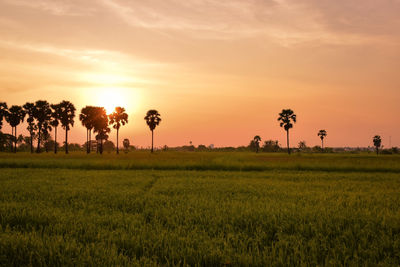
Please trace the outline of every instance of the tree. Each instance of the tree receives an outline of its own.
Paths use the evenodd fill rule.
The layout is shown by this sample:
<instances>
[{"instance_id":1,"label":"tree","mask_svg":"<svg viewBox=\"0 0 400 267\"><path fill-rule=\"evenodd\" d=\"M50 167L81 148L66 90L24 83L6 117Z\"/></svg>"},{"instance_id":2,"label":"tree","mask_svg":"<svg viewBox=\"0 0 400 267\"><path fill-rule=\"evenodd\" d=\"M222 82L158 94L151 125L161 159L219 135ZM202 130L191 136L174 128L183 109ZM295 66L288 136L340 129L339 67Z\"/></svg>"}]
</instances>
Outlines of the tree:
<instances>
[{"instance_id":1,"label":"tree","mask_svg":"<svg viewBox=\"0 0 400 267\"><path fill-rule=\"evenodd\" d=\"M60 104L52 104L51 106L52 110L51 119L50 125L55 128L54 139L54 153L57 154L58 145L57 142L57 130L60 123L61 115L61 108Z\"/></svg>"},{"instance_id":2,"label":"tree","mask_svg":"<svg viewBox=\"0 0 400 267\"><path fill-rule=\"evenodd\" d=\"M25 115L26 115L24 110L21 106L13 105L8 111L8 113L6 117L6 121L9 123L12 128L12 134L14 137L14 153L16 153L17 149L17 127L20 123L24 121Z\"/></svg>"},{"instance_id":3,"label":"tree","mask_svg":"<svg viewBox=\"0 0 400 267\"><path fill-rule=\"evenodd\" d=\"M268 140L266 141L265 141L263 146L262 149L265 152L278 152L280 149L279 142L276 140Z\"/></svg>"},{"instance_id":4,"label":"tree","mask_svg":"<svg viewBox=\"0 0 400 267\"><path fill-rule=\"evenodd\" d=\"M93 112L94 112L93 123L93 131L99 134L96 135L96 140L100 141L100 145L98 146L100 154L104 153L103 152L103 140L107 140L108 138L108 133L110 132L110 128L108 126L109 124L108 117L104 108L105 107L94 107Z\"/></svg>"},{"instance_id":5,"label":"tree","mask_svg":"<svg viewBox=\"0 0 400 267\"><path fill-rule=\"evenodd\" d=\"M126 154L128 151L130 146L130 142L129 139L124 139L123 142L123 146L125 150Z\"/></svg>"},{"instance_id":6,"label":"tree","mask_svg":"<svg viewBox=\"0 0 400 267\"><path fill-rule=\"evenodd\" d=\"M47 101L43 100L39 100L35 102L34 118L36 119L36 126L38 131L38 135L37 139L38 141L37 146L36 153L40 153L40 143L42 139L42 135L46 136L51 129L52 129L50 124L52 112L50 105Z\"/></svg>"},{"instance_id":7,"label":"tree","mask_svg":"<svg viewBox=\"0 0 400 267\"><path fill-rule=\"evenodd\" d=\"M0 130L2 129L3 121L3 119L7 116L8 112L8 107L6 103L4 102L0 102Z\"/></svg>"},{"instance_id":8,"label":"tree","mask_svg":"<svg viewBox=\"0 0 400 267\"><path fill-rule=\"evenodd\" d=\"M321 148L322 148L323 151L324 147L324 139L327 135L327 134L326 130L321 130L318 132L318 136L320 137L322 144Z\"/></svg>"},{"instance_id":9,"label":"tree","mask_svg":"<svg viewBox=\"0 0 400 267\"><path fill-rule=\"evenodd\" d=\"M114 150L115 149L115 145L112 141L108 140L106 140L103 145L104 152L105 151L110 152Z\"/></svg>"},{"instance_id":10,"label":"tree","mask_svg":"<svg viewBox=\"0 0 400 267\"><path fill-rule=\"evenodd\" d=\"M259 149L260 145L259 145L261 141L261 137L257 135L253 138L253 140L255 145L256 151L257 154L259 151Z\"/></svg>"},{"instance_id":11,"label":"tree","mask_svg":"<svg viewBox=\"0 0 400 267\"><path fill-rule=\"evenodd\" d=\"M113 128L117 130L117 145L116 143L117 152L115 153L119 154L119 131L120 127L128 123L128 115L129 114L125 113L125 109L121 107L116 107L114 112L113 113L109 115L110 122L110 125L113 125Z\"/></svg>"},{"instance_id":12,"label":"tree","mask_svg":"<svg viewBox=\"0 0 400 267\"><path fill-rule=\"evenodd\" d=\"M307 141L300 141L298 145L299 150L302 151L306 151L308 148L306 142Z\"/></svg>"},{"instance_id":13,"label":"tree","mask_svg":"<svg viewBox=\"0 0 400 267\"><path fill-rule=\"evenodd\" d=\"M91 106L87 106L81 109L81 114L79 115L79 119L84 127L87 129L87 140L86 145L87 153L90 153L91 151L91 133L94 126L94 121L96 114L96 107Z\"/></svg>"},{"instance_id":14,"label":"tree","mask_svg":"<svg viewBox=\"0 0 400 267\"><path fill-rule=\"evenodd\" d=\"M287 133L287 147L288 153L290 156L291 150L290 152L289 137L289 131L292 127L293 129L293 123L297 123L296 122L297 117L291 109L283 109L281 113L279 113L278 121L280 121L280 127L284 127L284 128Z\"/></svg>"},{"instance_id":15,"label":"tree","mask_svg":"<svg viewBox=\"0 0 400 267\"><path fill-rule=\"evenodd\" d=\"M68 154L68 131L70 130L70 126L72 127L74 124L75 113L76 109L74 105L71 102L63 100L59 105L60 111L60 121L62 126L65 131L65 153Z\"/></svg>"},{"instance_id":16,"label":"tree","mask_svg":"<svg viewBox=\"0 0 400 267\"><path fill-rule=\"evenodd\" d=\"M377 135L373 137L373 143L376 149L377 156L379 153L379 149L381 146L382 141L380 136L378 135Z\"/></svg>"},{"instance_id":17,"label":"tree","mask_svg":"<svg viewBox=\"0 0 400 267\"><path fill-rule=\"evenodd\" d=\"M33 103L28 102L23 105L24 110L28 117L27 120L28 125L27 128L28 132L29 130L30 138L30 148L32 154L33 152L33 141L35 133L37 129L37 125L35 125L35 117L36 107L34 103Z\"/></svg>"},{"instance_id":18,"label":"tree","mask_svg":"<svg viewBox=\"0 0 400 267\"><path fill-rule=\"evenodd\" d=\"M151 153L153 153L154 135L154 131L156 127L157 126L158 126L161 121L160 115L157 110L149 110L144 118L151 131L152 135L152 142L151 149Z\"/></svg>"}]
</instances>

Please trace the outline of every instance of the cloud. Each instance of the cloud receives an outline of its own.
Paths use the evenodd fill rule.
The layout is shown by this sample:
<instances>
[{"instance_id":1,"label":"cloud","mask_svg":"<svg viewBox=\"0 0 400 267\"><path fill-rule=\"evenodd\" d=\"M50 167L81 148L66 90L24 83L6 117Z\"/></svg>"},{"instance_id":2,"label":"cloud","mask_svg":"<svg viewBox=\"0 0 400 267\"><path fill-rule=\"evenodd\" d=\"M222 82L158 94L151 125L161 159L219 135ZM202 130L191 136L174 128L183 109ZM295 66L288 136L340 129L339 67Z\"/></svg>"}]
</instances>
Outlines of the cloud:
<instances>
[{"instance_id":1,"label":"cloud","mask_svg":"<svg viewBox=\"0 0 400 267\"><path fill-rule=\"evenodd\" d=\"M102 0L100 1L126 23L134 27L140 27L163 32L172 36L177 32L182 32L191 38L200 39L225 39L262 38L286 46L307 42L312 42L339 45L352 45L363 44L374 41L375 35L384 33L391 34L397 34L400 28L391 25L398 25L399 1L391 0L384 0L384 3L368 0L362 3L356 0L343 1L313 0L298 1L290 0L257 0L247 1L237 0L223 1L209 0L179 1L175 0L165 1L154 1ZM390 36L378 42L390 42L397 41L398 34L395 39ZM390 14L388 18L385 14Z\"/></svg>"},{"instance_id":2,"label":"cloud","mask_svg":"<svg viewBox=\"0 0 400 267\"><path fill-rule=\"evenodd\" d=\"M1 0L0 5L2 1L5 4L21 7L35 9L43 11L49 13L53 15L62 16L83 16L92 15L96 10L92 4L92 6L84 4L84 1L73 0L65 1L61 0L61 1L37 0L33 1L29 0Z\"/></svg>"}]
</instances>

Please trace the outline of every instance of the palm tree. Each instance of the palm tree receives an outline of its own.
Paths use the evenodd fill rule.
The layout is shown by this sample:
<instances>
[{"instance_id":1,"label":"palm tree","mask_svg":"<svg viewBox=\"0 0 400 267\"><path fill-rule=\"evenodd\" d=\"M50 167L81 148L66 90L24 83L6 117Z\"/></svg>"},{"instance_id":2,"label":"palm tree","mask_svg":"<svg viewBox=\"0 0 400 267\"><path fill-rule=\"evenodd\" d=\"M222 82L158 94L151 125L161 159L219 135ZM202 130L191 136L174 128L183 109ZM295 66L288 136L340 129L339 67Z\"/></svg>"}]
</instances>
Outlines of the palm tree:
<instances>
[{"instance_id":1,"label":"palm tree","mask_svg":"<svg viewBox=\"0 0 400 267\"><path fill-rule=\"evenodd\" d=\"M261 137L257 135L256 135L253 140L256 147L256 153L260 152L259 151L259 144L261 141Z\"/></svg>"},{"instance_id":2,"label":"palm tree","mask_svg":"<svg viewBox=\"0 0 400 267\"><path fill-rule=\"evenodd\" d=\"M108 139L108 135L107 134L111 131L108 127L109 123L108 117L104 108L105 107L95 107L93 111L95 116L94 115L93 122L93 132L98 133L96 137L97 140L100 140L100 146L98 146L100 154L102 154L103 150L103 140L107 140Z\"/></svg>"},{"instance_id":3,"label":"palm tree","mask_svg":"<svg viewBox=\"0 0 400 267\"><path fill-rule=\"evenodd\" d=\"M320 130L317 135L320 137L322 144L321 149L322 147L322 151L324 148L324 139L327 135L327 134L326 130Z\"/></svg>"},{"instance_id":4,"label":"palm tree","mask_svg":"<svg viewBox=\"0 0 400 267\"><path fill-rule=\"evenodd\" d=\"M65 153L68 154L68 131L70 130L70 126L72 127L74 124L75 113L76 109L74 105L71 102L63 100L59 105L59 112L60 110L59 116L62 127L65 129Z\"/></svg>"},{"instance_id":5,"label":"palm tree","mask_svg":"<svg viewBox=\"0 0 400 267\"><path fill-rule=\"evenodd\" d=\"M376 149L377 156L379 153L379 149L381 146L382 140L380 136L378 135L377 135L373 137L373 143Z\"/></svg>"},{"instance_id":6,"label":"palm tree","mask_svg":"<svg viewBox=\"0 0 400 267\"><path fill-rule=\"evenodd\" d=\"M113 123L113 128L117 130L117 154L119 154L119 131L120 127L128 123L128 115L129 114L125 113L125 109L121 107L116 107L114 112L113 113L109 115L110 122L109 123L111 126Z\"/></svg>"},{"instance_id":7,"label":"palm tree","mask_svg":"<svg viewBox=\"0 0 400 267\"><path fill-rule=\"evenodd\" d=\"M157 110L149 110L144 118L145 121L146 119L146 122L150 129L152 134L152 140L151 153L153 153L154 134L154 129L158 126L161 121L160 115Z\"/></svg>"},{"instance_id":8,"label":"palm tree","mask_svg":"<svg viewBox=\"0 0 400 267\"><path fill-rule=\"evenodd\" d=\"M289 156L291 152L291 150L290 152L289 137L289 129L293 128L293 126L292 122L295 123L296 123L296 117L297 117L291 109L283 109L281 113L279 113L278 121L280 121L280 127L284 127L284 128L287 133L287 146Z\"/></svg>"},{"instance_id":9,"label":"palm tree","mask_svg":"<svg viewBox=\"0 0 400 267\"><path fill-rule=\"evenodd\" d=\"M35 117L36 107L34 103L33 103L28 102L23 105L24 110L28 117L27 120L28 125L27 128L30 134L30 145L31 153L33 153L33 140L37 127L34 122L35 122Z\"/></svg>"},{"instance_id":10,"label":"palm tree","mask_svg":"<svg viewBox=\"0 0 400 267\"><path fill-rule=\"evenodd\" d=\"M91 106L87 106L81 109L81 114L79 115L79 119L84 127L86 128L87 132L87 143L86 141L87 149L87 153L90 153L91 149L91 132L94 126L93 125L94 120L95 116L96 107Z\"/></svg>"},{"instance_id":11,"label":"palm tree","mask_svg":"<svg viewBox=\"0 0 400 267\"><path fill-rule=\"evenodd\" d=\"M50 105L47 101L43 100L39 100L35 102L35 112L34 117L36 120L36 125L38 132L38 141L37 146L36 153L40 153L40 142L42 138L42 133L45 137L51 129L52 129L50 124L52 112Z\"/></svg>"},{"instance_id":12,"label":"palm tree","mask_svg":"<svg viewBox=\"0 0 400 267\"><path fill-rule=\"evenodd\" d=\"M17 149L17 127L20 123L24 121L25 115L26 115L24 110L21 106L13 105L9 110L7 116L6 115L6 120L10 125L12 128L12 134L14 137L14 153L16 153Z\"/></svg>"},{"instance_id":13,"label":"palm tree","mask_svg":"<svg viewBox=\"0 0 400 267\"><path fill-rule=\"evenodd\" d=\"M52 111L52 116L51 114L52 119L50 123L50 125L54 127L55 131L54 138L54 153L57 154L57 129L60 123L61 115L61 108L60 104L53 104L51 105Z\"/></svg>"},{"instance_id":14,"label":"palm tree","mask_svg":"<svg viewBox=\"0 0 400 267\"><path fill-rule=\"evenodd\" d=\"M5 118L7 116L8 112L8 107L6 103L4 102L0 102L0 130L1 130L3 123L3 118Z\"/></svg>"}]
</instances>

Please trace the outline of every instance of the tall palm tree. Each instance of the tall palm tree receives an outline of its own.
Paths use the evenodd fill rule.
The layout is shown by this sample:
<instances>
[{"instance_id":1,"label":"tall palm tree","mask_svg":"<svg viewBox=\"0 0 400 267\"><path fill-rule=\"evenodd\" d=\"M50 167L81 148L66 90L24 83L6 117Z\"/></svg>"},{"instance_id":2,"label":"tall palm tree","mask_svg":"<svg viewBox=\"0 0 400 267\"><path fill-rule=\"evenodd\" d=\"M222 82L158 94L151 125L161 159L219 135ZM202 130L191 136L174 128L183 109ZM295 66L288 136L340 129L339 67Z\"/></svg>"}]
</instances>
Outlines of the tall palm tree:
<instances>
[{"instance_id":1,"label":"tall palm tree","mask_svg":"<svg viewBox=\"0 0 400 267\"><path fill-rule=\"evenodd\" d=\"M87 148L87 153L90 153L91 151L91 132L94 126L93 124L95 116L96 116L96 107L90 106L85 106L87 107L82 108L79 117L79 119L84 127L86 128L87 132L87 140L86 144Z\"/></svg>"},{"instance_id":2,"label":"tall palm tree","mask_svg":"<svg viewBox=\"0 0 400 267\"><path fill-rule=\"evenodd\" d=\"M293 129L293 123L296 123L297 116L294 114L293 110L289 109L283 109L281 113L279 113L278 121L280 121L280 127L284 127L284 128L287 133L287 146L289 156L291 152L291 150L290 152L289 137L289 131L292 127Z\"/></svg>"},{"instance_id":3,"label":"tall palm tree","mask_svg":"<svg viewBox=\"0 0 400 267\"><path fill-rule=\"evenodd\" d=\"M45 136L49 133L47 132L52 130L52 129L50 124L52 112L50 105L47 101L43 100L39 100L35 102L35 106L34 117L36 121L36 125L38 132L38 141L37 146L36 153L40 153L40 143L42 138L42 134Z\"/></svg>"},{"instance_id":4,"label":"tall palm tree","mask_svg":"<svg viewBox=\"0 0 400 267\"><path fill-rule=\"evenodd\" d=\"M120 127L126 125L124 124L128 123L128 115L129 114L125 113L125 109L121 107L116 107L114 112L113 113L109 115L110 122L109 123L109 124L114 126L112 127L117 130L117 152L115 153L119 154L119 131Z\"/></svg>"},{"instance_id":5,"label":"tall palm tree","mask_svg":"<svg viewBox=\"0 0 400 267\"><path fill-rule=\"evenodd\" d=\"M60 121L62 126L65 131L65 153L68 154L68 131L70 130L70 126L73 127L74 123L75 114L76 108L71 102L63 100L59 105L59 109L60 113L59 114Z\"/></svg>"},{"instance_id":6,"label":"tall palm tree","mask_svg":"<svg viewBox=\"0 0 400 267\"><path fill-rule=\"evenodd\" d=\"M52 114L51 115L52 119L50 123L51 126L54 127L55 131L54 138L54 153L57 154L57 148L58 150L57 143L57 130L60 123L61 115L61 108L60 104L52 104L51 106L52 110Z\"/></svg>"},{"instance_id":7,"label":"tall palm tree","mask_svg":"<svg viewBox=\"0 0 400 267\"><path fill-rule=\"evenodd\" d=\"M24 110L28 117L27 120L28 125L27 128L30 134L30 145L31 153L33 153L33 140L35 133L36 129L37 131L37 127L35 124L35 113L36 107L34 103L33 103L28 102L23 105Z\"/></svg>"},{"instance_id":8,"label":"tall palm tree","mask_svg":"<svg viewBox=\"0 0 400 267\"><path fill-rule=\"evenodd\" d=\"M146 119L146 122L150 129L152 134L152 140L151 153L153 153L154 135L154 129L158 126L161 121L160 115L157 110L149 110L144 118L145 121Z\"/></svg>"},{"instance_id":9,"label":"tall palm tree","mask_svg":"<svg viewBox=\"0 0 400 267\"><path fill-rule=\"evenodd\" d=\"M93 119L93 132L98 133L96 137L97 140L100 140L100 146L98 146L100 154L102 154L103 150L103 140L107 140L108 139L108 135L107 135L110 131L109 126L108 128L109 122L108 117L104 108L105 107L95 107L93 111L95 115Z\"/></svg>"},{"instance_id":10,"label":"tall palm tree","mask_svg":"<svg viewBox=\"0 0 400 267\"><path fill-rule=\"evenodd\" d=\"M8 112L8 107L6 103L4 102L0 102L0 130L1 130L3 123L3 119L7 116Z\"/></svg>"},{"instance_id":11,"label":"tall palm tree","mask_svg":"<svg viewBox=\"0 0 400 267\"><path fill-rule=\"evenodd\" d=\"M378 135L377 135L373 137L373 143L376 149L377 156L379 153L379 149L381 146L382 140L380 136Z\"/></svg>"},{"instance_id":12,"label":"tall palm tree","mask_svg":"<svg viewBox=\"0 0 400 267\"><path fill-rule=\"evenodd\" d=\"M12 134L14 137L14 147L13 149L15 154L17 150L17 127L20 123L24 121L25 115L26 115L24 109L20 106L14 105L12 106L11 106L6 117L6 121L9 123L12 128Z\"/></svg>"},{"instance_id":13,"label":"tall palm tree","mask_svg":"<svg viewBox=\"0 0 400 267\"><path fill-rule=\"evenodd\" d=\"M322 144L321 148L324 149L324 139L327 135L327 134L326 130L320 130L317 135L320 137Z\"/></svg>"},{"instance_id":14,"label":"tall palm tree","mask_svg":"<svg viewBox=\"0 0 400 267\"><path fill-rule=\"evenodd\" d=\"M253 140L256 147L256 153L260 152L259 151L259 145L261 141L261 137L257 135L256 135Z\"/></svg>"}]
</instances>

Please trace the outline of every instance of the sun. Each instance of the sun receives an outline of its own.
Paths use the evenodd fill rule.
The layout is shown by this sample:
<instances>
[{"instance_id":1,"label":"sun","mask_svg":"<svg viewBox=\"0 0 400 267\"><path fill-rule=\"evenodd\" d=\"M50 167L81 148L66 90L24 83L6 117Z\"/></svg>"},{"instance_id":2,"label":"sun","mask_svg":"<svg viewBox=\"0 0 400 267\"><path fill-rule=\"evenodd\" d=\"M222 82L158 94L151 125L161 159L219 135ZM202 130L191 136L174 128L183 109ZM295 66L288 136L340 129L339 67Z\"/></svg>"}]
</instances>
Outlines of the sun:
<instances>
[{"instance_id":1,"label":"sun","mask_svg":"<svg viewBox=\"0 0 400 267\"><path fill-rule=\"evenodd\" d=\"M125 100L126 99L122 93L118 90L117 90L110 88L111 89L101 90L101 91L98 96L98 101L97 99L98 106L101 106L105 108L108 114L112 113L115 109L115 108L119 106L121 107L125 107L125 110L127 104Z\"/></svg>"},{"instance_id":2,"label":"sun","mask_svg":"<svg viewBox=\"0 0 400 267\"><path fill-rule=\"evenodd\" d=\"M112 113L116 107L123 107L128 112L134 112L137 107L139 102L137 92L134 90L129 88L111 87L105 88L97 88L90 91L89 96L85 96L91 98L93 104L97 106L104 107L106 110L107 114Z\"/></svg>"}]
</instances>

